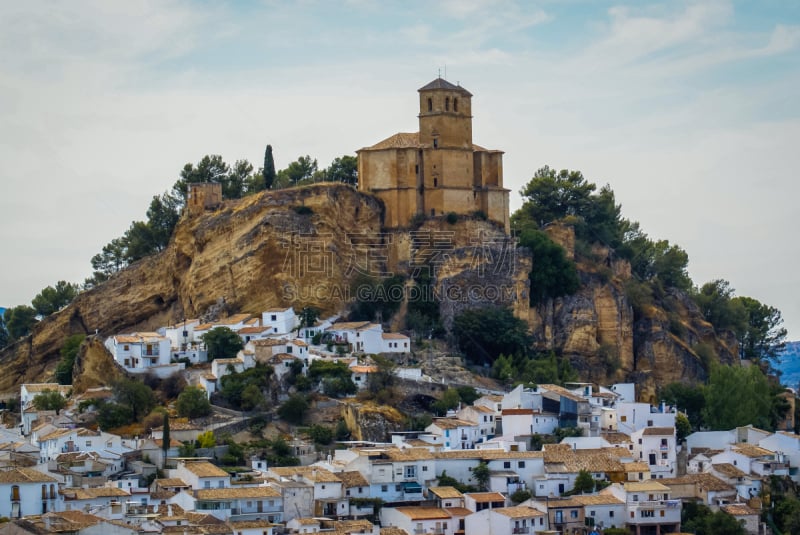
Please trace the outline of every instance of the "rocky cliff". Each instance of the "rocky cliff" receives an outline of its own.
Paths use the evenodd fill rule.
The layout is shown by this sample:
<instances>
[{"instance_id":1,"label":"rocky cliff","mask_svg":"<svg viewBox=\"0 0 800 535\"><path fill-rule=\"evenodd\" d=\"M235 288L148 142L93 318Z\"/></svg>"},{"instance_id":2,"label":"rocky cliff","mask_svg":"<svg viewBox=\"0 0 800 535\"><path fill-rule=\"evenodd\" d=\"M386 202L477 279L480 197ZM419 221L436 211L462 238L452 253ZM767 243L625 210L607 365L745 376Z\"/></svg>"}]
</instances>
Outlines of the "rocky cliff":
<instances>
[{"instance_id":1,"label":"rocky cliff","mask_svg":"<svg viewBox=\"0 0 800 535\"><path fill-rule=\"evenodd\" d=\"M429 219L414 229L388 232L382 229L383 206L378 200L344 185L322 184L300 188L266 192L236 201L227 201L217 210L181 219L167 249L132 265L98 287L79 295L71 305L36 325L31 336L0 352L0 392L13 393L21 383L50 379L64 341L71 333L107 335L149 329L194 317L212 318L234 312L257 313L274 306L316 306L324 313L342 313L352 298L351 282L359 272L401 274L407 278L406 296L415 295L412 276L426 270L434 276L436 293L445 327L461 310L490 303L508 305L530 325L540 348L563 353L586 380L635 380L649 387L681 378L702 377L705 372L698 344L709 345L724 361L736 349L717 339L689 300L678 294L669 297L669 312L662 303L635 316L624 289L630 277L630 267L606 249L595 248L590 259L577 259L583 287L574 295L553 300L535 309L528 306L528 272L536 266L534 258L514 245L493 223L465 217ZM574 236L570 227L554 226L547 231L574 257ZM391 323L401 327L405 303ZM104 365L95 359L89 369L101 369Z\"/></svg>"}]
</instances>

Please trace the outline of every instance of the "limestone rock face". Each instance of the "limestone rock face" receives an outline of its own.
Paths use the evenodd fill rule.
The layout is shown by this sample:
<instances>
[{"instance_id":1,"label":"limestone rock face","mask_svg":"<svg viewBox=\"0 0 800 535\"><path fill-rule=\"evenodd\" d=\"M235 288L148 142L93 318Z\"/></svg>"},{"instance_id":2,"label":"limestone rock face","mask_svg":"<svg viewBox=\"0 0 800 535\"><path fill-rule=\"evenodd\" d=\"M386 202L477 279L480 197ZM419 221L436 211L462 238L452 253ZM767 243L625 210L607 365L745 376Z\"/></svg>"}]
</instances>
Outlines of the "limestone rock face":
<instances>
[{"instance_id":1,"label":"limestone rock face","mask_svg":"<svg viewBox=\"0 0 800 535\"><path fill-rule=\"evenodd\" d=\"M455 221L435 217L412 229L383 229L384 207L379 199L338 184L321 184L307 187L266 192L236 201L226 201L218 209L182 217L166 250L137 262L94 289L80 294L70 306L37 324L30 335L0 352L0 394L15 395L21 383L51 380L65 338L73 334L97 335L79 359L77 387L86 388L113 379L114 364L102 356L101 338L117 333L151 329L197 316L208 321L237 311L255 314L275 306L315 306L325 314L344 312L352 299L349 281L361 271L406 275L408 291L418 270L430 270L444 325L449 328L454 317L466 309L492 305L509 306L529 324L538 350L553 350L567 357L583 381L635 381L641 385L644 399L654 394L656 384L705 378L709 352L724 362L732 362L738 349L734 338L717 336L686 294L671 292L649 309L635 315L624 290L631 277L630 265L605 247L594 246L589 261L576 254L574 233L568 225L550 225L545 231L577 259L581 286L577 294L547 301L534 309L529 306L529 279L533 259L494 223L461 216ZM402 327L405 301L395 319L383 318L395 329ZM364 432L364 436L380 436L384 430Z\"/></svg>"}]
</instances>

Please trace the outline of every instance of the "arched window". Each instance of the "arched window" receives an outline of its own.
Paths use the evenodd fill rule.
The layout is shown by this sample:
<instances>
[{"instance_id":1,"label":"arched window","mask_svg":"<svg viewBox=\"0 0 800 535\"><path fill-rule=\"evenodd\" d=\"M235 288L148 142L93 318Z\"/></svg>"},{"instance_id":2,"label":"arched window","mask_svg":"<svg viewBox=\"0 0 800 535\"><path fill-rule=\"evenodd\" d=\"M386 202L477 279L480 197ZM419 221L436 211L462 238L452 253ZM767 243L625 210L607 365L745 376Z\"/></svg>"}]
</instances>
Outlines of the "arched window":
<instances>
[{"instance_id":1,"label":"arched window","mask_svg":"<svg viewBox=\"0 0 800 535\"><path fill-rule=\"evenodd\" d=\"M429 98L427 99L428 111L432 111L433 106L432 103L432 98Z\"/></svg>"},{"instance_id":2,"label":"arched window","mask_svg":"<svg viewBox=\"0 0 800 535\"><path fill-rule=\"evenodd\" d=\"M447 97L445 99L445 110L448 111L449 111L450 107L450 99L451 98Z\"/></svg>"},{"instance_id":3,"label":"arched window","mask_svg":"<svg viewBox=\"0 0 800 535\"><path fill-rule=\"evenodd\" d=\"M42 484L41 487L41 498L44 500L48 499L47 498L48 493L47 492L47 486L46 484Z\"/></svg>"},{"instance_id":4,"label":"arched window","mask_svg":"<svg viewBox=\"0 0 800 535\"><path fill-rule=\"evenodd\" d=\"M456 112L458 111L458 99L456 98L454 98L453 103L453 111Z\"/></svg>"}]
</instances>

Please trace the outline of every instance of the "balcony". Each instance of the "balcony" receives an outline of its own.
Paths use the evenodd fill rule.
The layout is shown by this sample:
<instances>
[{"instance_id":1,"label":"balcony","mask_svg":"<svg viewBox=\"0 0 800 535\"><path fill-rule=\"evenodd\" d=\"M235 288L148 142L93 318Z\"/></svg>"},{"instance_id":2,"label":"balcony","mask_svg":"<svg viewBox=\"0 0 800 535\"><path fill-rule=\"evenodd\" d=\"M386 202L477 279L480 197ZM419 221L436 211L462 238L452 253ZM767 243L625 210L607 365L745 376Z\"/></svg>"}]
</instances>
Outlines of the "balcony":
<instances>
[{"instance_id":1,"label":"balcony","mask_svg":"<svg viewBox=\"0 0 800 535\"><path fill-rule=\"evenodd\" d=\"M530 533L530 527L525 526L527 527L516 527L512 529L512 533L515 534L526 534Z\"/></svg>"}]
</instances>

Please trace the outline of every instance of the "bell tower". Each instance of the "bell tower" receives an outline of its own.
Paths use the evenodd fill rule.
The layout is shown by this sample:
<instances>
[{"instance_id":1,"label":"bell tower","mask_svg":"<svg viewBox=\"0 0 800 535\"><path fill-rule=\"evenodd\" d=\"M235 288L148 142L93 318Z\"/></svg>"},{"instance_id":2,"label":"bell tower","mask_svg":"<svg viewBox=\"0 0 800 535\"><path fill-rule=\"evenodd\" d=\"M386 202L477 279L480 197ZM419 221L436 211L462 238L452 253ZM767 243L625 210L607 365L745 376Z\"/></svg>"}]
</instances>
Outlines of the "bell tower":
<instances>
[{"instance_id":1,"label":"bell tower","mask_svg":"<svg viewBox=\"0 0 800 535\"><path fill-rule=\"evenodd\" d=\"M432 148L465 149L472 150L472 136L471 93L462 87L453 84L441 78L437 78L418 90L420 98L419 129L421 144L428 145Z\"/></svg>"}]
</instances>

